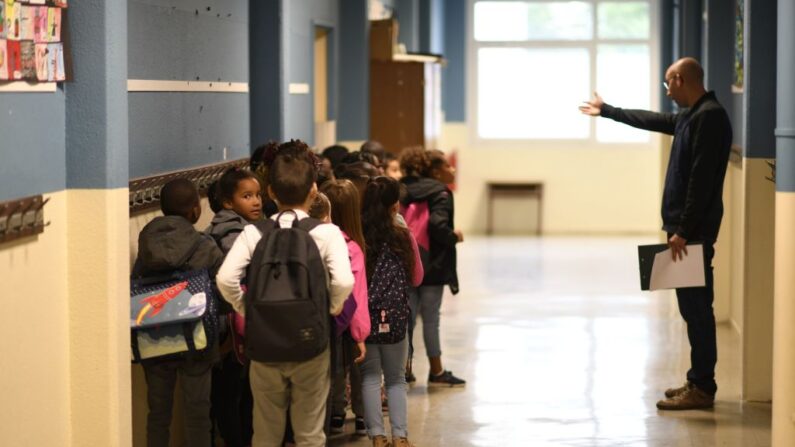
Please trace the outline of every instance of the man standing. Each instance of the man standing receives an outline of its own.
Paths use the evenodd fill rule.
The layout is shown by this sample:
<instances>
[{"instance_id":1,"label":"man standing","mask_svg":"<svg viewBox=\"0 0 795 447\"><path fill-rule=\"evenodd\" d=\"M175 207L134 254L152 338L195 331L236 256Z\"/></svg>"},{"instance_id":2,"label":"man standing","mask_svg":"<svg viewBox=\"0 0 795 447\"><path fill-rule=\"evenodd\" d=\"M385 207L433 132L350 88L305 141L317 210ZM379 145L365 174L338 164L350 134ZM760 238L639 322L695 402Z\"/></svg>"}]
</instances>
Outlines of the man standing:
<instances>
[{"instance_id":1,"label":"man standing","mask_svg":"<svg viewBox=\"0 0 795 447\"><path fill-rule=\"evenodd\" d=\"M716 332L713 304L713 278L711 262L723 212L722 193L732 139L731 125L727 114L712 92L707 92L703 85L703 69L694 58L682 58L667 68L664 85L669 96L684 110L677 114L659 113L641 110L625 110L606 104L595 92L593 100L580 106L581 112L588 115L605 117L638 128L674 135L665 183L662 204L663 229L667 234L674 261L687 255L686 241L703 242L706 266L706 287L676 289L679 310L686 323L691 352L691 366L684 386L666 390L664 399L657 403L657 408L665 410L686 410L712 407L717 389L714 374L717 357Z\"/></svg>"}]
</instances>

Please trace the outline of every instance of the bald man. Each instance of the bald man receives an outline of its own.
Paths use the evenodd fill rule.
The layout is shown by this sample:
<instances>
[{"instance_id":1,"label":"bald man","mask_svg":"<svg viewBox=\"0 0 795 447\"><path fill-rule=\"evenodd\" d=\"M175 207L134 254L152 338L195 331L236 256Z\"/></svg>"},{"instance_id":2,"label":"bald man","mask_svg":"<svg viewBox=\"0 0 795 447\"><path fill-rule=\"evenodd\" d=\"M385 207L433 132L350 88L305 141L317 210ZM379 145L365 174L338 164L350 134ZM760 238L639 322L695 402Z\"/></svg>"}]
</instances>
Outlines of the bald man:
<instances>
[{"instance_id":1,"label":"bald man","mask_svg":"<svg viewBox=\"0 0 795 447\"><path fill-rule=\"evenodd\" d=\"M674 261L680 260L687 255L687 241L703 242L706 271L706 287L676 289L679 311L686 322L691 351L691 367L686 376L687 380L683 387L665 390L665 398L657 403L658 408L664 410L687 410L713 407L717 386L714 376L717 354L715 320L713 308L713 277L711 263L723 213L722 192L732 139L731 125L727 114L712 92L706 92L703 83L703 69L694 58L684 58L677 61L666 70L664 84L668 94L683 110L678 113L659 113L641 110L627 110L607 105L596 92L593 99L579 107L583 114L608 118L637 128L674 135L665 183L662 204L663 229L667 234Z\"/></svg>"}]
</instances>

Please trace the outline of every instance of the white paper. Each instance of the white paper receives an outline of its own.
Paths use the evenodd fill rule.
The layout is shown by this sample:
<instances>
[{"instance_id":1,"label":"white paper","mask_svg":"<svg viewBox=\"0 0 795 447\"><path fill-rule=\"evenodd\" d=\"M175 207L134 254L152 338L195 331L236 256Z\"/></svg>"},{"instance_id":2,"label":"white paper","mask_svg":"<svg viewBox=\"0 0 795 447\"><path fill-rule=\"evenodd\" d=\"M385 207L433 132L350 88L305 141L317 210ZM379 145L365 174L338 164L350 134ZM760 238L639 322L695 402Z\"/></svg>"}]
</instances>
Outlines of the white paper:
<instances>
[{"instance_id":1,"label":"white paper","mask_svg":"<svg viewBox=\"0 0 795 447\"><path fill-rule=\"evenodd\" d=\"M672 253L670 248L655 255L652 268L649 290L670 289L688 287L701 287L705 286L705 278L703 249L703 245L687 245L688 254L674 262L672 258Z\"/></svg>"}]
</instances>

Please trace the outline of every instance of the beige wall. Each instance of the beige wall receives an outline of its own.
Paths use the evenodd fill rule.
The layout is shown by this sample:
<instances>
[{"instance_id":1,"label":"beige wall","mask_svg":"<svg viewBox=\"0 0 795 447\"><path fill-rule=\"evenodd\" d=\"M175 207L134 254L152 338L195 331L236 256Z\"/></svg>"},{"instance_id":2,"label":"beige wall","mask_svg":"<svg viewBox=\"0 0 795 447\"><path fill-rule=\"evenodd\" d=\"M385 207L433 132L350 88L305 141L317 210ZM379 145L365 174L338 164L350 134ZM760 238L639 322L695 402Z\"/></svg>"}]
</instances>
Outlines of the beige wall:
<instances>
[{"instance_id":1,"label":"beige wall","mask_svg":"<svg viewBox=\"0 0 795 447\"><path fill-rule=\"evenodd\" d=\"M793 351L795 339L795 277L792 273L795 266L795 233L792 228L795 224L795 192L776 192L776 218L775 231L776 242L775 267L777 274L775 278L775 324L774 347L775 351L774 382L777 397L773 400L772 423L772 447L786 447L795 445L795 358Z\"/></svg>"},{"instance_id":2,"label":"beige wall","mask_svg":"<svg viewBox=\"0 0 795 447\"><path fill-rule=\"evenodd\" d=\"M653 134L650 145L556 145L529 143L525 146L470 143L468 125L460 123L447 123L443 128L441 147L447 150L456 149L458 154L458 169L456 203L456 225L469 234L485 232L487 196L486 183L492 181L515 182L539 182L544 184L543 211L543 234L649 234L658 232L660 227L660 180L661 138Z\"/></svg>"},{"instance_id":3,"label":"beige wall","mask_svg":"<svg viewBox=\"0 0 795 447\"><path fill-rule=\"evenodd\" d=\"M771 401L772 395L773 327L775 219L775 185L766 179L770 172L765 159L744 159L731 161L728 168L724 195L725 207L724 220L716 250L716 312L728 305L727 316L742 338L742 399L754 401ZM718 277L718 268L724 272Z\"/></svg>"},{"instance_id":4,"label":"beige wall","mask_svg":"<svg viewBox=\"0 0 795 447\"><path fill-rule=\"evenodd\" d=\"M0 295L4 308L0 315L0 352L2 356L0 368L0 446L69 446L71 437L70 418L70 384L69 311L67 285L66 233L67 229L67 192L58 192L43 195L51 200L44 208L44 219L51 222L43 234L0 246Z\"/></svg>"},{"instance_id":5,"label":"beige wall","mask_svg":"<svg viewBox=\"0 0 795 447\"><path fill-rule=\"evenodd\" d=\"M129 382L129 328L127 240L127 189L114 190L71 190L44 195L51 200L45 208L45 220L52 222L42 235L0 246L0 292L5 307L0 316L0 351L3 355L0 382L3 403L0 407L0 446L128 446L131 440Z\"/></svg>"}]
</instances>

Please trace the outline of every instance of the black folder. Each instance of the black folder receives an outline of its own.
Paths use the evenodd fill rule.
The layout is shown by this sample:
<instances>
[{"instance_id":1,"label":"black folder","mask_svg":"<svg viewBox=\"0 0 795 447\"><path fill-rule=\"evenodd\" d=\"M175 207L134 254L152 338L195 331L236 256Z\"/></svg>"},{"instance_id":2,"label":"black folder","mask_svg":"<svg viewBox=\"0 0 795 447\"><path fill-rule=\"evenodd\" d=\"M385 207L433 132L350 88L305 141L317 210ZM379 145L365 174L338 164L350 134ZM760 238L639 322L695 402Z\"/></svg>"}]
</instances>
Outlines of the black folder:
<instances>
[{"instance_id":1,"label":"black folder","mask_svg":"<svg viewBox=\"0 0 795 447\"><path fill-rule=\"evenodd\" d=\"M666 244L656 244L652 245L642 245L638 246L638 254L641 290L645 291L649 291L654 258L657 253L664 251L670 247Z\"/></svg>"}]
</instances>

